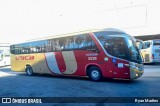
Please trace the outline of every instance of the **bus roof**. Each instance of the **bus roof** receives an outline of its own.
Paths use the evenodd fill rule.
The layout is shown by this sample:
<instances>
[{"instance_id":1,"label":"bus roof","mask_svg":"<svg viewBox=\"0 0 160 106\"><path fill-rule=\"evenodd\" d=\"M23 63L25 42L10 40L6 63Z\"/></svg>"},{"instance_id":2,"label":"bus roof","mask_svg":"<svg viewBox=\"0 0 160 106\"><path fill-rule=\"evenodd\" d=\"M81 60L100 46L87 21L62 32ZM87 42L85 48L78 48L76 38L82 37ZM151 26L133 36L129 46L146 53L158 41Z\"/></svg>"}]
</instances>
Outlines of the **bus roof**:
<instances>
[{"instance_id":1,"label":"bus roof","mask_svg":"<svg viewBox=\"0 0 160 106\"><path fill-rule=\"evenodd\" d=\"M75 35L87 33L95 32L104 31L108 31L119 32L126 33L123 31L118 29L112 28L108 28L106 29L95 29L83 31L76 32L64 34L57 35L51 36L40 38L28 40L25 41L27 42L22 42L16 43L14 44L19 44L24 43L36 41L45 40L54 38L58 38L70 36ZM14 45L13 43L12 45Z\"/></svg>"}]
</instances>

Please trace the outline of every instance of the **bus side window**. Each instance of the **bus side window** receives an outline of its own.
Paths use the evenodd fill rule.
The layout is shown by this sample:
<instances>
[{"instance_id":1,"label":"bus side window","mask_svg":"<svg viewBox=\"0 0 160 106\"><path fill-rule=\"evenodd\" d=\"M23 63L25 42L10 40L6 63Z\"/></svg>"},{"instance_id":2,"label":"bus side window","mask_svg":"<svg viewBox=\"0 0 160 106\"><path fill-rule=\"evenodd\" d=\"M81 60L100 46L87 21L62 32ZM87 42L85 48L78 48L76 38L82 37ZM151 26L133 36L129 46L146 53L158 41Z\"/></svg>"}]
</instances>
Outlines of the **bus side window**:
<instances>
[{"instance_id":1,"label":"bus side window","mask_svg":"<svg viewBox=\"0 0 160 106\"><path fill-rule=\"evenodd\" d=\"M51 52L54 52L56 49L55 44L56 46L56 43L54 39L52 39L51 42Z\"/></svg>"},{"instance_id":2,"label":"bus side window","mask_svg":"<svg viewBox=\"0 0 160 106\"><path fill-rule=\"evenodd\" d=\"M73 50L74 48L74 42L73 37L66 37L65 40L65 50Z\"/></svg>"},{"instance_id":3,"label":"bus side window","mask_svg":"<svg viewBox=\"0 0 160 106\"><path fill-rule=\"evenodd\" d=\"M55 51L60 51L61 50L60 46L59 42L60 44L59 39L55 39Z\"/></svg>"},{"instance_id":4,"label":"bus side window","mask_svg":"<svg viewBox=\"0 0 160 106\"><path fill-rule=\"evenodd\" d=\"M15 54L15 49L13 45L12 46L11 44L10 49L11 54Z\"/></svg>"},{"instance_id":5,"label":"bus side window","mask_svg":"<svg viewBox=\"0 0 160 106\"><path fill-rule=\"evenodd\" d=\"M85 43L86 43L87 48L91 48L89 47L93 48L91 47L95 46L95 44L91 37L88 35L86 35Z\"/></svg>"},{"instance_id":6,"label":"bus side window","mask_svg":"<svg viewBox=\"0 0 160 106\"><path fill-rule=\"evenodd\" d=\"M77 35L75 36L74 37L74 49L79 49L83 47L84 38L83 35Z\"/></svg>"},{"instance_id":7,"label":"bus side window","mask_svg":"<svg viewBox=\"0 0 160 106\"><path fill-rule=\"evenodd\" d=\"M86 35L85 43L86 45L85 46L87 47L84 47L88 50L95 51L95 52L99 52L97 47L89 34Z\"/></svg>"},{"instance_id":8,"label":"bus side window","mask_svg":"<svg viewBox=\"0 0 160 106\"><path fill-rule=\"evenodd\" d=\"M98 52L98 50L94 42L90 36L89 34L81 34L83 35L79 35L75 37L75 45L74 43L75 50L77 48L78 49L85 50L94 51Z\"/></svg>"},{"instance_id":9,"label":"bus side window","mask_svg":"<svg viewBox=\"0 0 160 106\"><path fill-rule=\"evenodd\" d=\"M150 48L150 42L145 42L146 47L147 48L145 49Z\"/></svg>"},{"instance_id":10,"label":"bus side window","mask_svg":"<svg viewBox=\"0 0 160 106\"><path fill-rule=\"evenodd\" d=\"M47 40L46 48L46 52L51 52L51 47L52 41L51 40Z\"/></svg>"},{"instance_id":11,"label":"bus side window","mask_svg":"<svg viewBox=\"0 0 160 106\"><path fill-rule=\"evenodd\" d=\"M66 43L65 38L59 38L59 50L63 50L61 51L65 50L65 45Z\"/></svg>"},{"instance_id":12,"label":"bus side window","mask_svg":"<svg viewBox=\"0 0 160 106\"><path fill-rule=\"evenodd\" d=\"M15 54L21 54L22 53L22 49L21 45L16 45L15 48Z\"/></svg>"}]
</instances>

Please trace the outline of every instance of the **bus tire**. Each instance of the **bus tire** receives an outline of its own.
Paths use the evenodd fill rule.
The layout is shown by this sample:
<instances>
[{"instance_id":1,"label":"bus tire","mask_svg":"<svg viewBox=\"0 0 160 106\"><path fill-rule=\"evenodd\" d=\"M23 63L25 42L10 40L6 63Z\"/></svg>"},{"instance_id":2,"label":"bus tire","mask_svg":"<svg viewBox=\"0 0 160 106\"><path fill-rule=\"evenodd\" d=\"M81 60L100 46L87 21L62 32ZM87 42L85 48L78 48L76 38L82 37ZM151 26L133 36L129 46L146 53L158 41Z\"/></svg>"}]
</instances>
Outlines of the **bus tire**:
<instances>
[{"instance_id":1,"label":"bus tire","mask_svg":"<svg viewBox=\"0 0 160 106\"><path fill-rule=\"evenodd\" d=\"M97 82L102 80L103 77L101 71L98 67L94 66L90 68L89 69L89 78L93 81Z\"/></svg>"},{"instance_id":2,"label":"bus tire","mask_svg":"<svg viewBox=\"0 0 160 106\"><path fill-rule=\"evenodd\" d=\"M26 67L25 71L27 76L32 76L34 74L31 66L26 66Z\"/></svg>"}]
</instances>

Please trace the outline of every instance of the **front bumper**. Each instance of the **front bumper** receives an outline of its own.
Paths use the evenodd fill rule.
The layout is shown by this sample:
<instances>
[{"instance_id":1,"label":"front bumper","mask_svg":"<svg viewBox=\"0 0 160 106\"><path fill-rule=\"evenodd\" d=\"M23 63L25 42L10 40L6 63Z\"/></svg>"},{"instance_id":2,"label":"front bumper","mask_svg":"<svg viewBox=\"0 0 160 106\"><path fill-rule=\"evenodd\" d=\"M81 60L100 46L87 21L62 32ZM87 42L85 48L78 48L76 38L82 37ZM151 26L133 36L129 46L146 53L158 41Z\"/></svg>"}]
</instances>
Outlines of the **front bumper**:
<instances>
[{"instance_id":1,"label":"front bumper","mask_svg":"<svg viewBox=\"0 0 160 106\"><path fill-rule=\"evenodd\" d=\"M142 76L144 72L144 68L143 64L139 64L132 62L129 63L130 69L130 79L136 79Z\"/></svg>"}]
</instances>

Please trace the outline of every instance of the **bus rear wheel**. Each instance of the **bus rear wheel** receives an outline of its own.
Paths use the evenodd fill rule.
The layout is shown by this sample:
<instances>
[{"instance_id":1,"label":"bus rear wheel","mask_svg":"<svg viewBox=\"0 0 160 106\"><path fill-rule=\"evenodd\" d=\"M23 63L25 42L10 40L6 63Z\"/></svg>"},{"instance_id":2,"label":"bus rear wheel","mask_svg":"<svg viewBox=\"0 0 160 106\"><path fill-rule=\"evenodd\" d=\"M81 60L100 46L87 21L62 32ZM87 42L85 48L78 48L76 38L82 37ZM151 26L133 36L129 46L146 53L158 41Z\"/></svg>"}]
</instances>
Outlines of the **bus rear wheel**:
<instances>
[{"instance_id":1,"label":"bus rear wheel","mask_svg":"<svg viewBox=\"0 0 160 106\"><path fill-rule=\"evenodd\" d=\"M34 74L31 66L26 66L25 73L26 71L26 75L31 76Z\"/></svg>"},{"instance_id":2,"label":"bus rear wheel","mask_svg":"<svg viewBox=\"0 0 160 106\"><path fill-rule=\"evenodd\" d=\"M91 67L89 70L89 78L93 81L97 81L95 82L100 81L101 81L103 77L101 71L98 67Z\"/></svg>"}]
</instances>

